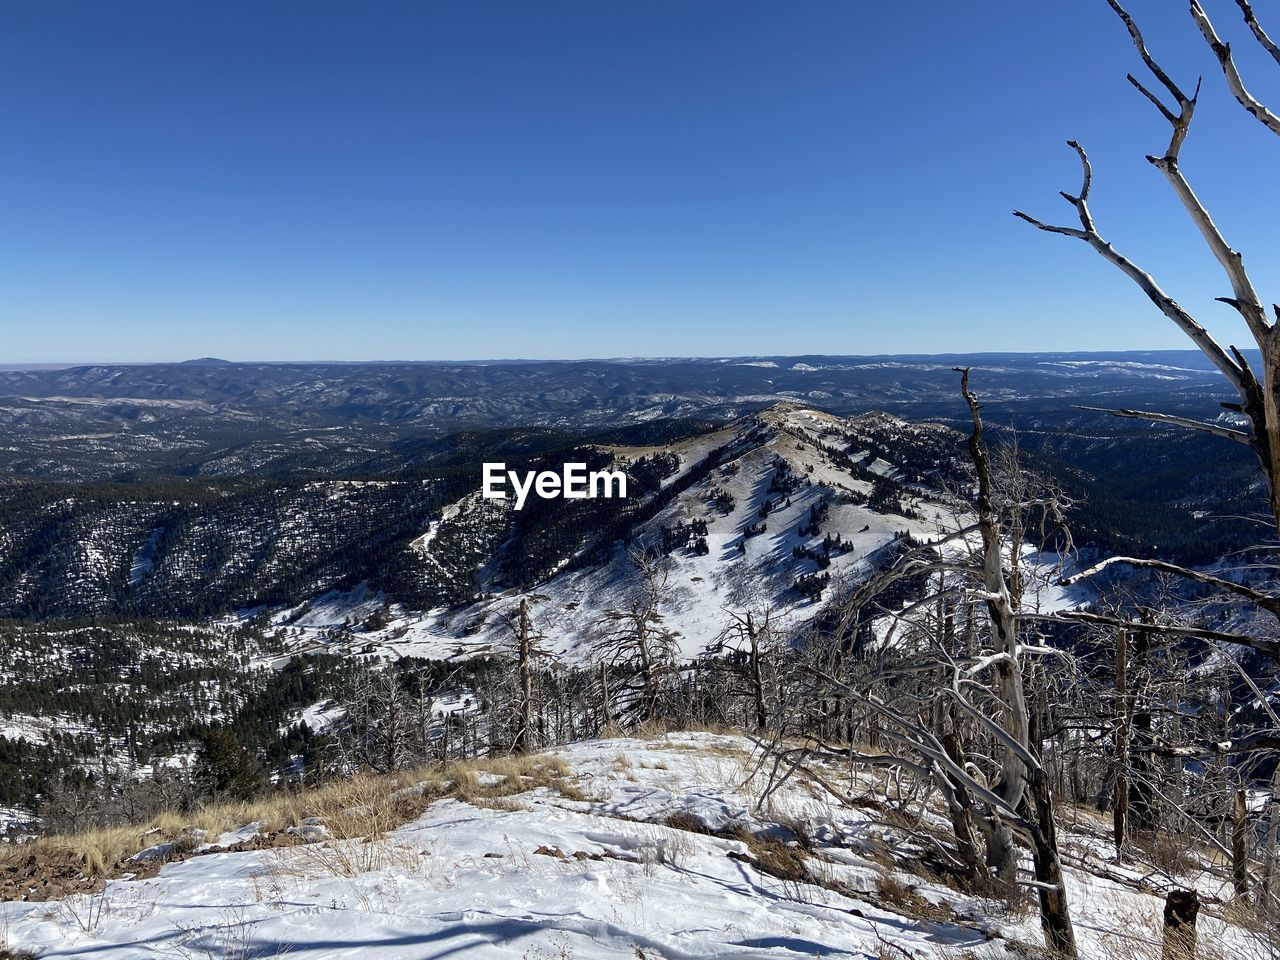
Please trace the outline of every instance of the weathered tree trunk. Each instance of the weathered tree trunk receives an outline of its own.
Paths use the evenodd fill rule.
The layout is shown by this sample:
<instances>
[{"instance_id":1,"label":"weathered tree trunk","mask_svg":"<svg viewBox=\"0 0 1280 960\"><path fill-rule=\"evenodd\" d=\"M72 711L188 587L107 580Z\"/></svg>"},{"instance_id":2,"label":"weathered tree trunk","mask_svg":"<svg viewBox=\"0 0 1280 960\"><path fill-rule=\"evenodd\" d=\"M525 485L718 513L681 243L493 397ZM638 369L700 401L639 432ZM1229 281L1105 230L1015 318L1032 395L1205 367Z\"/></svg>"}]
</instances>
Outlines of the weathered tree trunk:
<instances>
[{"instance_id":1,"label":"weathered tree trunk","mask_svg":"<svg viewBox=\"0 0 1280 960\"><path fill-rule=\"evenodd\" d=\"M755 726L758 731L763 731L767 725L767 716L762 671L759 637L752 615L749 611L746 616L746 628L750 645L749 664L750 679L755 713Z\"/></svg>"},{"instance_id":2,"label":"weathered tree trunk","mask_svg":"<svg viewBox=\"0 0 1280 960\"><path fill-rule=\"evenodd\" d=\"M949 790L945 792L960 859L965 865L970 879L976 879L982 872L975 832L972 801L965 786L944 772ZM963 768L965 763L963 741L957 732L943 734L941 741L948 755L957 766Z\"/></svg>"},{"instance_id":3,"label":"weathered tree trunk","mask_svg":"<svg viewBox=\"0 0 1280 960\"><path fill-rule=\"evenodd\" d=\"M1154 719L1149 709L1139 704L1130 679L1131 697L1133 704L1129 722L1130 740L1128 772L1129 776L1128 792L1129 824L1130 829L1149 831L1159 827L1159 806L1150 780L1154 772L1153 754L1148 748L1154 745ZM1150 633L1140 630L1134 635L1133 662L1144 661L1150 647Z\"/></svg>"},{"instance_id":4,"label":"weathered tree trunk","mask_svg":"<svg viewBox=\"0 0 1280 960\"><path fill-rule=\"evenodd\" d=\"M966 368L962 373L961 391L970 407L973 429L967 444L975 466L978 482L978 523L982 540L983 580L994 648L1002 657L994 666L998 690L1005 712L1005 729L1013 739L1024 746L1030 743L1029 728L1030 724L1019 657L1016 611L1005 576L1005 563L999 516L995 503L990 465L977 398L969 389L969 374ZM1014 752L1006 747L1004 766L1004 798L1013 810L1021 805L1025 789L1027 772L1023 760Z\"/></svg>"},{"instance_id":5,"label":"weathered tree trunk","mask_svg":"<svg viewBox=\"0 0 1280 960\"><path fill-rule=\"evenodd\" d=\"M614 726L614 717L612 711L608 681L607 667L605 663L601 662L599 667L601 694L601 704L604 727Z\"/></svg>"},{"instance_id":6,"label":"weathered tree trunk","mask_svg":"<svg viewBox=\"0 0 1280 960\"><path fill-rule=\"evenodd\" d=\"M399 706L397 698L393 692L389 695L387 704L386 727L384 737L385 769L389 773L395 772L398 767L400 739Z\"/></svg>"},{"instance_id":7,"label":"weathered tree trunk","mask_svg":"<svg viewBox=\"0 0 1280 960\"><path fill-rule=\"evenodd\" d=\"M1115 796L1113 811L1113 835L1117 859L1122 857L1127 837L1129 805L1129 732L1132 715L1132 702L1129 695L1128 672L1128 652L1127 631L1121 630L1117 632L1115 658L1115 681L1118 718L1114 735L1114 756L1116 767Z\"/></svg>"},{"instance_id":8,"label":"weathered tree trunk","mask_svg":"<svg viewBox=\"0 0 1280 960\"><path fill-rule=\"evenodd\" d=\"M1078 955L1056 836L1055 807L1049 775L1043 766L1044 751L1044 733L1047 707L1043 683L1037 689L1029 734L1029 744L1040 763L1040 769L1029 771L1028 788L1034 819L1031 832L1033 862L1040 908L1041 925L1047 947L1057 955L1073 958Z\"/></svg>"},{"instance_id":9,"label":"weathered tree trunk","mask_svg":"<svg viewBox=\"0 0 1280 960\"><path fill-rule=\"evenodd\" d=\"M646 627L642 621L636 624L636 642L642 678L642 699L640 717L642 724L651 721L656 718L657 700L656 679L654 675L654 667L649 647Z\"/></svg>"},{"instance_id":10,"label":"weathered tree trunk","mask_svg":"<svg viewBox=\"0 0 1280 960\"><path fill-rule=\"evenodd\" d=\"M1004 728L1012 739L1025 748L1030 744L1030 722L1020 664L1016 613L1004 572L1005 564L999 514L995 504L990 462L984 439L983 426L977 397L969 390L969 370L961 370L961 392L970 409L973 428L967 445L978 480L978 521L982 542L982 578L994 649L1003 657L993 665L998 695L1004 709ZM982 818L989 821L982 828L987 840L988 861L999 876L1011 881L1016 873L1016 852L1009 829L992 818ZM1002 797L1013 811L1022 805L1025 794L1027 771L1024 762L1011 747L1004 748Z\"/></svg>"},{"instance_id":11,"label":"weathered tree trunk","mask_svg":"<svg viewBox=\"0 0 1280 960\"><path fill-rule=\"evenodd\" d=\"M996 816L989 813L976 818L976 823L980 832L983 836L986 849L986 865L997 880L1004 884L1011 885L1016 882L1017 862L1017 853L1012 830Z\"/></svg>"},{"instance_id":12,"label":"weathered tree trunk","mask_svg":"<svg viewBox=\"0 0 1280 960\"><path fill-rule=\"evenodd\" d=\"M1263 872L1261 896L1259 900L1260 905L1269 912L1274 909L1273 894L1277 867L1277 846L1280 839L1280 765L1273 775L1270 805L1269 825L1267 829L1263 857Z\"/></svg>"},{"instance_id":13,"label":"weathered tree trunk","mask_svg":"<svg viewBox=\"0 0 1280 960\"><path fill-rule=\"evenodd\" d=\"M1047 947L1056 954L1072 958L1079 956L1066 893L1062 868L1057 844L1054 806L1047 777L1042 772L1031 776L1029 785L1035 816L1032 850L1035 875L1040 906L1041 925Z\"/></svg>"},{"instance_id":14,"label":"weathered tree trunk","mask_svg":"<svg viewBox=\"0 0 1280 960\"><path fill-rule=\"evenodd\" d=\"M1014 534L1011 558L1014 588L1011 592L1006 570L1001 514L995 501L990 462L985 443L978 398L969 390L969 370L961 370L961 391L969 407L973 426L967 445L978 478L977 517L982 540L984 598L990 621L993 646L1000 658L993 663L997 692L1004 708L1004 730L1014 744L1006 744L1004 752L1002 796L1012 811L1023 807L1030 789L1034 818L1032 825L1033 854L1040 901L1041 924L1048 947L1065 957L1074 958L1078 955L1057 845L1054 806L1048 777L1040 760L1043 754L1039 728L1032 730L1032 716L1026 701L1026 682L1020 662L1020 639L1017 613L1020 602L1021 533ZM989 857L999 874L1012 882L1016 874L1016 855L1009 828L994 818L986 829Z\"/></svg>"},{"instance_id":15,"label":"weathered tree trunk","mask_svg":"<svg viewBox=\"0 0 1280 960\"><path fill-rule=\"evenodd\" d=\"M1249 892L1248 865L1248 823L1246 795L1244 789L1239 789L1234 793L1232 817L1232 858L1233 884L1236 895L1243 899L1247 899Z\"/></svg>"},{"instance_id":16,"label":"weathered tree trunk","mask_svg":"<svg viewBox=\"0 0 1280 960\"><path fill-rule=\"evenodd\" d=\"M1163 918L1163 939L1162 960L1194 960L1197 948L1197 938L1196 923L1200 904L1198 894L1193 890L1174 890L1169 893L1166 899Z\"/></svg>"},{"instance_id":17,"label":"weathered tree trunk","mask_svg":"<svg viewBox=\"0 0 1280 960\"><path fill-rule=\"evenodd\" d=\"M527 598L522 598L519 605L517 628L517 666L521 697L518 720L518 727L513 746L516 753L527 753L532 747L533 717L533 663L531 633Z\"/></svg>"},{"instance_id":18,"label":"weathered tree trunk","mask_svg":"<svg viewBox=\"0 0 1280 960\"><path fill-rule=\"evenodd\" d=\"M1269 487L1269 497L1275 529L1280 533L1280 343L1277 332L1280 328L1272 326L1262 338L1262 385L1263 410L1261 419L1251 410L1253 425L1253 447L1262 465Z\"/></svg>"}]
</instances>

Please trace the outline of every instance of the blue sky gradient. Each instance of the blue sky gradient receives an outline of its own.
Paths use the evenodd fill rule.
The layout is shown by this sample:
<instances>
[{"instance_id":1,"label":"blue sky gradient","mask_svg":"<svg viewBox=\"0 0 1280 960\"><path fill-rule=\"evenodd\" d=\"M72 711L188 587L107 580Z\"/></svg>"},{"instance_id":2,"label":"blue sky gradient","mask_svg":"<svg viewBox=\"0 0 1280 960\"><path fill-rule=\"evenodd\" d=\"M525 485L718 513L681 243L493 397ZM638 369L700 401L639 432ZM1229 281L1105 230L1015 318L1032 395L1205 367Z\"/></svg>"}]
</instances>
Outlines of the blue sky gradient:
<instances>
[{"instance_id":1,"label":"blue sky gradient","mask_svg":"<svg viewBox=\"0 0 1280 960\"><path fill-rule=\"evenodd\" d=\"M1211 300L1229 291L1160 175L1142 158L1167 144L1167 125L1123 80L1140 63L1104 0L996 0L992 3L712 0L224 3L61 0L0 5L0 308L1 362L164 360L209 355L238 359L440 359L1158 348L1186 345L1131 285L1080 243L1037 233L1011 216L1013 206L1065 223L1072 213L1056 192L1078 188L1078 165L1063 141L1079 137L1095 161L1098 227L1228 341L1243 341L1229 311ZM1182 3L1133 0L1152 48L1188 87L1203 72L1206 87L1182 165L1269 297L1280 300L1278 142L1233 104ZM1262 97L1280 93L1280 76L1252 50L1231 2L1208 3Z\"/></svg>"}]
</instances>

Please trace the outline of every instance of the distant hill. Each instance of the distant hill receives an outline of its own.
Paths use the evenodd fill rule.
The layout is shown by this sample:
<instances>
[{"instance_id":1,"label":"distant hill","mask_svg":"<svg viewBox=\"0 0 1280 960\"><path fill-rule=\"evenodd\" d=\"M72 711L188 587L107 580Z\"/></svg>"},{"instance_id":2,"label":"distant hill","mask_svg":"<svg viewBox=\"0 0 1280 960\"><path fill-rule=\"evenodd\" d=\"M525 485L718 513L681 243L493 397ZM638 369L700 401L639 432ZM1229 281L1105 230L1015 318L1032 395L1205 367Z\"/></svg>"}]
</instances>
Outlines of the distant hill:
<instances>
[{"instance_id":1,"label":"distant hill","mask_svg":"<svg viewBox=\"0 0 1280 960\"><path fill-rule=\"evenodd\" d=\"M500 460L582 443L662 444L715 429L784 401L847 418L879 409L913 422L932 421L969 429L955 366L970 366L989 427L1017 430L1021 449L1083 501L1075 534L1111 551L1147 553L1205 563L1241 546L1242 519L1259 501L1256 460L1245 446L1149 422L1112 418L1080 407L1149 409L1201 420L1232 419L1219 403L1230 398L1228 386L1198 351L862 357L813 356L457 363L244 363L205 358L184 363L84 365L59 369L0 370L0 484L161 481L165 484L291 477L393 479L475 476L470 462L494 454ZM162 490L164 503L187 497ZM51 490L51 503L66 499L65 491ZM118 494L125 501L138 499L138 489Z\"/></svg>"}]
</instances>

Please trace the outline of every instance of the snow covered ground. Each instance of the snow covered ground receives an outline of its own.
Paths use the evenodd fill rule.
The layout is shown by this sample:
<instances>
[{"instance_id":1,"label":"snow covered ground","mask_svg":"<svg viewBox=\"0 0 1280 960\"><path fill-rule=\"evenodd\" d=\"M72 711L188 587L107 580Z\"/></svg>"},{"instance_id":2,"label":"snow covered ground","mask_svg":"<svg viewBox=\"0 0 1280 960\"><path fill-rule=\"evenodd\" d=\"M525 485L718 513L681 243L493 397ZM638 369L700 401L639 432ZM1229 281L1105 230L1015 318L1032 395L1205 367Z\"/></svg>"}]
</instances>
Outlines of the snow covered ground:
<instances>
[{"instance_id":1,"label":"snow covered ground","mask_svg":"<svg viewBox=\"0 0 1280 960\"><path fill-rule=\"evenodd\" d=\"M1010 909L925 879L921 868L935 816L926 812L921 827L904 827L880 806L839 806L806 780L792 780L762 809L756 809L763 781L747 740L707 734L674 734L657 740L595 740L554 751L569 767L562 788L538 788L494 801L439 799L405 826L363 841L327 840L314 823L308 845L238 852L209 852L166 865L151 879L113 879L102 892L50 903L4 903L0 926L12 946L48 958L300 958L580 960L827 957L994 958L1025 956L1018 942L1040 943L1035 911ZM1083 864L1087 856L1109 879L1078 867L1069 871L1071 903L1084 957L1146 956L1162 907L1158 891L1142 889L1144 871L1105 864L1105 845L1067 830L1068 862ZM1241 934L1202 912L1201 941L1231 948ZM863 773L840 783L858 798L877 786ZM222 838L229 842L251 837L252 826ZM799 862L804 878L786 875Z\"/></svg>"}]
</instances>

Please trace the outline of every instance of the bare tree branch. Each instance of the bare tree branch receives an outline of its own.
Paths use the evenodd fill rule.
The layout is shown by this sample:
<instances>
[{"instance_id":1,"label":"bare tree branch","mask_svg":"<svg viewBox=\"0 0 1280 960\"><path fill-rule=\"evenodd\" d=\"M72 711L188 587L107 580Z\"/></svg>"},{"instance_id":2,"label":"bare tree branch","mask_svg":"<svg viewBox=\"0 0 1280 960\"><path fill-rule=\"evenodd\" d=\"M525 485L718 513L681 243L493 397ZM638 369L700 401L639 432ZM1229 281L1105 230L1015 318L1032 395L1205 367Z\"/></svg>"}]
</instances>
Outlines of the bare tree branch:
<instances>
[{"instance_id":1,"label":"bare tree branch","mask_svg":"<svg viewBox=\"0 0 1280 960\"><path fill-rule=\"evenodd\" d=\"M1242 584L1195 570L1159 560L1117 556L1104 560L1079 573L1063 578L1059 582L1063 585L1070 585L1091 577L1111 566L1118 564L1168 573L1214 587L1247 599L1280 619L1280 597L1256 590Z\"/></svg>"},{"instance_id":2,"label":"bare tree branch","mask_svg":"<svg viewBox=\"0 0 1280 960\"><path fill-rule=\"evenodd\" d=\"M1019 614L1019 619L1068 624L1088 624L1120 628L1135 631L1222 642L1251 648L1274 658L1280 658L1280 641L1184 625L1148 623L1081 610L1068 610L1045 613L1027 612Z\"/></svg>"},{"instance_id":3,"label":"bare tree branch","mask_svg":"<svg viewBox=\"0 0 1280 960\"><path fill-rule=\"evenodd\" d=\"M1125 77L1142 95L1148 99L1171 124L1178 124L1178 116L1168 109L1160 99L1130 73Z\"/></svg>"},{"instance_id":4,"label":"bare tree branch","mask_svg":"<svg viewBox=\"0 0 1280 960\"><path fill-rule=\"evenodd\" d=\"M1233 96L1249 114L1261 122L1273 133L1280 135L1280 118L1252 95L1246 87L1233 58L1229 44L1221 40L1198 0L1190 0L1190 12L1201 32L1223 71L1229 89ZM1240 3L1247 22L1260 42L1280 62L1275 45L1261 28L1247 3ZM1114 6L1114 0L1107 0Z\"/></svg>"},{"instance_id":5,"label":"bare tree branch","mask_svg":"<svg viewBox=\"0 0 1280 960\"><path fill-rule=\"evenodd\" d=\"M1261 26L1254 13L1249 0L1236 0L1238 6L1240 7L1246 23L1259 43L1268 51L1276 62L1280 65L1280 49Z\"/></svg>"},{"instance_id":6,"label":"bare tree branch","mask_svg":"<svg viewBox=\"0 0 1280 960\"><path fill-rule=\"evenodd\" d=\"M1016 610L1004 568L1003 537L998 510L994 501L993 480L978 399L970 389L969 368L956 368L961 374L961 393L969 408L973 429L968 439L968 448L978 481L977 502L978 521L982 540L982 581L995 650L1007 654L1007 658L995 664L996 683L1006 714L1007 730L1003 729L998 734L1007 751L1005 798L1011 808L1017 809L1022 801L1026 785L1026 772L1022 765L1035 769L1026 760L1030 738L1030 725L1023 678L1018 658L1019 640ZM1089 186L1088 164L1082 195L1087 194ZM966 705L957 689L954 694Z\"/></svg>"},{"instance_id":7,"label":"bare tree branch","mask_svg":"<svg viewBox=\"0 0 1280 960\"><path fill-rule=\"evenodd\" d=\"M1268 325L1266 311L1244 268L1241 255L1230 247L1181 171L1178 162L1178 156L1191 124L1199 93L1199 82L1194 94L1188 98L1173 81L1148 51L1141 33L1131 17L1116 0L1108 0L1127 28L1141 57L1148 68L1166 87L1178 103L1178 111L1176 115L1130 74L1128 80L1155 104L1174 129L1168 150L1163 157L1147 156L1148 160L1164 174L1231 282L1234 294L1232 304L1243 316L1252 334L1260 343ZM1199 8L1197 1L1192 0L1193 16Z\"/></svg>"},{"instance_id":8,"label":"bare tree branch","mask_svg":"<svg viewBox=\"0 0 1280 960\"><path fill-rule=\"evenodd\" d=\"M1244 319L1251 333L1260 346L1264 344L1270 325L1265 308L1244 266L1242 255L1230 246L1183 174L1175 156L1160 157L1148 156L1148 160L1166 176L1179 199L1227 276L1234 292L1234 299L1220 298L1238 311Z\"/></svg>"},{"instance_id":9,"label":"bare tree branch","mask_svg":"<svg viewBox=\"0 0 1280 960\"><path fill-rule=\"evenodd\" d=\"M867 695L825 672L811 668L812 672L830 686L881 716L893 726L882 731L883 735L915 751L962 783L977 797L997 811L1008 824L1022 830L1028 830L1028 823L1005 798L994 792L951 758L935 735L921 724L912 721L875 697ZM995 730L998 725L977 711L975 716L988 730Z\"/></svg>"},{"instance_id":10,"label":"bare tree branch","mask_svg":"<svg viewBox=\"0 0 1280 960\"><path fill-rule=\"evenodd\" d=\"M1151 72L1180 104L1188 100L1186 96L1148 52L1143 36L1133 19L1117 0L1106 0L1124 23L1142 59Z\"/></svg>"},{"instance_id":11,"label":"bare tree branch","mask_svg":"<svg viewBox=\"0 0 1280 960\"><path fill-rule=\"evenodd\" d=\"M1189 97L1184 93L1149 53L1142 34L1133 19L1116 0L1107 1L1125 25L1141 58L1148 69L1169 92L1177 103L1178 110L1176 114L1165 106L1159 99L1130 74L1127 78L1139 91L1157 107L1173 128L1170 144L1166 153L1167 157L1176 158L1189 130L1199 93L1199 82L1195 92Z\"/></svg>"},{"instance_id":12,"label":"bare tree branch","mask_svg":"<svg viewBox=\"0 0 1280 960\"><path fill-rule=\"evenodd\" d=\"M1259 752L1269 750L1280 750L1280 731L1260 731L1223 741L1173 745L1161 742L1145 747L1135 749L1135 752L1145 752L1174 757L1195 757Z\"/></svg>"},{"instance_id":13,"label":"bare tree branch","mask_svg":"<svg viewBox=\"0 0 1280 960\"><path fill-rule=\"evenodd\" d=\"M1083 168L1083 183L1079 197L1062 194L1076 209L1082 229L1049 225L1015 209L1014 215L1042 230L1083 240L1102 256L1128 276L1167 317L1174 322L1232 384L1248 404L1250 399L1242 369L1214 339L1210 333L1157 284L1154 278L1120 253L1096 231L1088 204L1093 172L1086 153L1076 140L1067 143L1078 154Z\"/></svg>"},{"instance_id":14,"label":"bare tree branch","mask_svg":"<svg viewBox=\"0 0 1280 960\"><path fill-rule=\"evenodd\" d=\"M1118 409L1104 408L1080 405L1076 408L1087 411L1107 414L1117 417L1147 420L1204 432L1248 445L1252 445L1252 436L1247 432L1207 422L1151 411L1144 411L1122 408Z\"/></svg>"}]
</instances>

